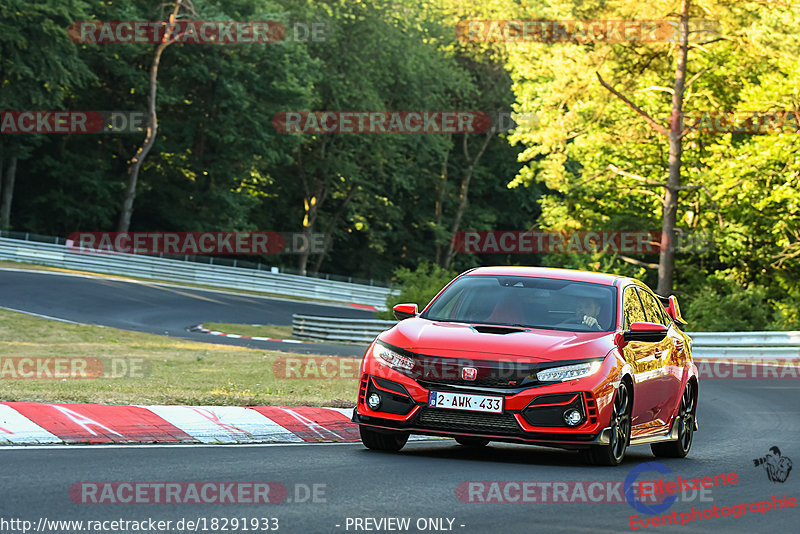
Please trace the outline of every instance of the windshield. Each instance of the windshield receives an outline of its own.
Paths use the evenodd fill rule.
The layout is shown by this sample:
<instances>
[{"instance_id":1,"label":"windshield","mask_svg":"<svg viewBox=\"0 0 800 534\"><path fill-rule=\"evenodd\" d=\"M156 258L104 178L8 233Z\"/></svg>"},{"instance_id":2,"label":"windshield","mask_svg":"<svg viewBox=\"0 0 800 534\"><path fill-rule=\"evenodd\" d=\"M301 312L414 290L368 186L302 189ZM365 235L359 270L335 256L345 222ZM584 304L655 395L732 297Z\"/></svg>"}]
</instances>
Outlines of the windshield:
<instances>
[{"instance_id":1,"label":"windshield","mask_svg":"<svg viewBox=\"0 0 800 534\"><path fill-rule=\"evenodd\" d=\"M527 327L582 332L610 331L615 329L616 308L616 288L612 286L566 280L519 276L468 275L458 279L436 298L421 316L426 319L440 321Z\"/></svg>"}]
</instances>

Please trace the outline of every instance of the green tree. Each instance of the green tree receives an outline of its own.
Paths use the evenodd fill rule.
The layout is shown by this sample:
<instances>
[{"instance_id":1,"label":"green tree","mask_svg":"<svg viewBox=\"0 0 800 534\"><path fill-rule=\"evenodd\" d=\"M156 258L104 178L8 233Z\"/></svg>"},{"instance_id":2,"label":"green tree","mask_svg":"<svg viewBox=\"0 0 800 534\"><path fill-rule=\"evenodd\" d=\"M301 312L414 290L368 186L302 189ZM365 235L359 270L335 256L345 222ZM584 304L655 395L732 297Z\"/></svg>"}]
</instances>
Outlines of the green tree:
<instances>
[{"instance_id":1,"label":"green tree","mask_svg":"<svg viewBox=\"0 0 800 534\"><path fill-rule=\"evenodd\" d=\"M537 9L532 18L580 20L593 19L665 19L678 12L681 20L716 19L720 24L718 33L700 32L684 46L679 42L655 43L510 43L507 48L520 110L538 115L537 128L518 129L511 141L524 144L527 165L510 185L514 187L541 181L552 191L542 201L541 227L560 230L599 229L632 230L659 227L669 236L672 228L687 232L720 230L727 224L720 197L730 192L710 179L715 170L703 164L718 143L727 143L724 135L712 137L693 130L682 130L672 120L680 117L679 110L740 110L742 82L759 78L777 63L779 55L769 58L751 27L769 27L774 8L764 6L742 11L734 2L682 2L555 2ZM660 292L668 293L672 287L669 248L660 257L658 284ZM648 258L619 256L616 260L648 269L648 278L655 282ZM709 253L688 259L678 256L679 276L687 263L693 266L710 259ZM787 49L795 45L783 31L785 39L771 44ZM779 101L792 105L770 85L768 91ZM753 142L735 138L734 144ZM586 264L597 260L587 255Z\"/></svg>"},{"instance_id":2,"label":"green tree","mask_svg":"<svg viewBox=\"0 0 800 534\"><path fill-rule=\"evenodd\" d=\"M0 110L37 110L46 111L59 109L66 98L93 78L74 43L70 41L67 30L70 23L81 18L88 10L88 3L82 0L45 0L34 2L19 0L6 0L0 6ZM8 229L11 225L11 213L17 173L37 146L42 142L41 136L25 134L0 134L0 188L2 192L0 199L0 229Z\"/></svg>"},{"instance_id":3,"label":"green tree","mask_svg":"<svg viewBox=\"0 0 800 534\"><path fill-rule=\"evenodd\" d=\"M403 267L397 269L394 274L394 280L399 287L399 294L387 297L387 310L378 314L379 318L394 319L392 309L396 304L405 303L415 303L421 311L458 273L446 270L435 264L423 263L413 270Z\"/></svg>"}]
</instances>

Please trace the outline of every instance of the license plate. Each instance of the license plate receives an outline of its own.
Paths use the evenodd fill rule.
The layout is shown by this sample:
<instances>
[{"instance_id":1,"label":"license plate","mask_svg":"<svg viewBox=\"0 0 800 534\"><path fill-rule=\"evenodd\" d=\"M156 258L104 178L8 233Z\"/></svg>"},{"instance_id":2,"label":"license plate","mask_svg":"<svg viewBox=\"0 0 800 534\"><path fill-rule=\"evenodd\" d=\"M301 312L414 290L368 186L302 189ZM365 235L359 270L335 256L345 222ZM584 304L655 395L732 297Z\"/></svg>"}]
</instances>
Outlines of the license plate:
<instances>
[{"instance_id":1,"label":"license plate","mask_svg":"<svg viewBox=\"0 0 800 534\"><path fill-rule=\"evenodd\" d=\"M496 413L502 413L504 397L487 396L481 395L452 393L431 391L429 397L429 406L433 408L441 408Z\"/></svg>"}]
</instances>

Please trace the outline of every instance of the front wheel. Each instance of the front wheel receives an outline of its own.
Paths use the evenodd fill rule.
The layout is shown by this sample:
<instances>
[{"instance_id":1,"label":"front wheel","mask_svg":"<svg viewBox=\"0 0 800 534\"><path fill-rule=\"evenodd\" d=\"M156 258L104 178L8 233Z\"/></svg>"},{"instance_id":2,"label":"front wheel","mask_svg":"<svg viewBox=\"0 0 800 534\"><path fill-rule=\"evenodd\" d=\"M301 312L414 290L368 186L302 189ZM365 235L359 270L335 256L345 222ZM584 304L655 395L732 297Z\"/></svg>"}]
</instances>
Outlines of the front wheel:
<instances>
[{"instance_id":1,"label":"front wheel","mask_svg":"<svg viewBox=\"0 0 800 534\"><path fill-rule=\"evenodd\" d=\"M376 431L364 426L360 426L359 429L362 442L368 449L385 451L396 452L402 449L406 443L409 437L409 433L399 432L384 433Z\"/></svg>"},{"instance_id":2,"label":"front wheel","mask_svg":"<svg viewBox=\"0 0 800 534\"><path fill-rule=\"evenodd\" d=\"M651 450L655 456L659 457L682 458L687 455L691 447L695 422L696 405L693 382L688 382L685 389L682 397L678 415L678 439L667 442L651 444Z\"/></svg>"},{"instance_id":3,"label":"front wheel","mask_svg":"<svg viewBox=\"0 0 800 534\"><path fill-rule=\"evenodd\" d=\"M631 398L628 384L622 381L615 395L610 424L610 438L608 444L595 446L582 452L585 460L589 463L596 465L616 466L622 462L630 439L631 423Z\"/></svg>"}]
</instances>

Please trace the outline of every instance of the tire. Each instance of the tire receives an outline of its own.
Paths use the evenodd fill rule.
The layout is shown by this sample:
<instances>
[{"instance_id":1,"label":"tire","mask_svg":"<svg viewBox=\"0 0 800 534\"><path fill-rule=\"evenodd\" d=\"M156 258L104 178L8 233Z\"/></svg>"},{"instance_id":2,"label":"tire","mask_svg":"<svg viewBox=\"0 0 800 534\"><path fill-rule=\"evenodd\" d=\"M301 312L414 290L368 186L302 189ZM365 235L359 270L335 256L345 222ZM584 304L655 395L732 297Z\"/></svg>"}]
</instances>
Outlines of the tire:
<instances>
[{"instance_id":1,"label":"tire","mask_svg":"<svg viewBox=\"0 0 800 534\"><path fill-rule=\"evenodd\" d=\"M409 437L409 433L398 432L384 433L373 430L364 426L359 427L362 444L369 449L383 451L396 452L402 449L406 443Z\"/></svg>"},{"instance_id":2,"label":"tire","mask_svg":"<svg viewBox=\"0 0 800 534\"><path fill-rule=\"evenodd\" d=\"M651 444L651 451L656 457L679 458L686 457L690 449L692 444L695 421L696 407L696 396L693 382L688 382L682 396L681 402L677 418L679 419L678 428L678 439L671 441Z\"/></svg>"},{"instance_id":3,"label":"tire","mask_svg":"<svg viewBox=\"0 0 800 534\"><path fill-rule=\"evenodd\" d=\"M610 443L606 445L600 445L581 451L585 461L593 465L617 466L623 461L630 439L632 402L628 384L624 380L616 391L610 423L611 431Z\"/></svg>"},{"instance_id":4,"label":"tire","mask_svg":"<svg viewBox=\"0 0 800 534\"><path fill-rule=\"evenodd\" d=\"M490 441L489 439L480 438L460 437L454 437L455 441L461 445L466 447L479 448L487 446Z\"/></svg>"}]
</instances>

